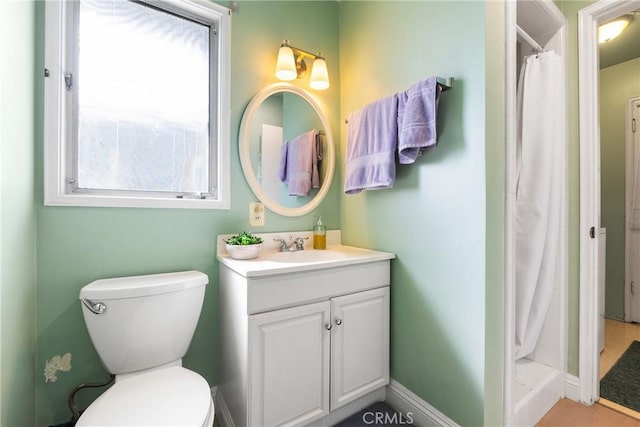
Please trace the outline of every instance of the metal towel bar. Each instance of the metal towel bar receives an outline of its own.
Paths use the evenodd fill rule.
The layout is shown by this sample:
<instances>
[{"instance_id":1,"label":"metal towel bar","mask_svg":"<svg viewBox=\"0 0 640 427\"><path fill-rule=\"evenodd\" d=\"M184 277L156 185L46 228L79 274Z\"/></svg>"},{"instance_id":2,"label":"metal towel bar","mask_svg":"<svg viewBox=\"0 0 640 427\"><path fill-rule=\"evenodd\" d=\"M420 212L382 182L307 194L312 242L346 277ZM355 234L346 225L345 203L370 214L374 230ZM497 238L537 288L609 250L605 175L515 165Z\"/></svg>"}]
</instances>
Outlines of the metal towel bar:
<instances>
[{"instance_id":1,"label":"metal towel bar","mask_svg":"<svg viewBox=\"0 0 640 427\"><path fill-rule=\"evenodd\" d=\"M442 78L444 77L436 77L436 81L437 85L441 88L441 92L444 92L448 90L453 88L453 84L454 78L452 77ZM344 120L345 124L348 124L348 120L346 119Z\"/></svg>"}]
</instances>

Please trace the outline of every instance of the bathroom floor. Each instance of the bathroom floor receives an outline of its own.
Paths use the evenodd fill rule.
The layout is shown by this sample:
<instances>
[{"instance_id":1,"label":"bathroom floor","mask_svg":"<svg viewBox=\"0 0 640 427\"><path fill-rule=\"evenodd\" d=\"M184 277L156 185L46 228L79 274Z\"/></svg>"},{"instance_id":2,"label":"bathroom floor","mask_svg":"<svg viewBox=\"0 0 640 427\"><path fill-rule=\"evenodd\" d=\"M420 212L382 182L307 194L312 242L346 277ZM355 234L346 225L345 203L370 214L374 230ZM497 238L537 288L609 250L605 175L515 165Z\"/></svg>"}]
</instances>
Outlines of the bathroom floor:
<instances>
[{"instance_id":1,"label":"bathroom floor","mask_svg":"<svg viewBox=\"0 0 640 427\"><path fill-rule=\"evenodd\" d=\"M609 319L605 319L605 348L601 354L600 361L600 378L604 377L633 341L640 341L640 324L636 323L630 323ZM605 399L600 399L599 404L623 413L640 421L640 413Z\"/></svg>"},{"instance_id":2,"label":"bathroom floor","mask_svg":"<svg viewBox=\"0 0 640 427\"><path fill-rule=\"evenodd\" d=\"M390 406L384 402L377 402L355 414L333 427L359 427L375 425L380 426L411 426L414 424L410 424L411 420L405 417Z\"/></svg>"},{"instance_id":3,"label":"bathroom floor","mask_svg":"<svg viewBox=\"0 0 640 427\"><path fill-rule=\"evenodd\" d=\"M568 399L561 399L542 419L535 427L606 427L610 426L623 427L640 427L640 421L597 403L589 407Z\"/></svg>"},{"instance_id":4,"label":"bathroom floor","mask_svg":"<svg viewBox=\"0 0 640 427\"><path fill-rule=\"evenodd\" d=\"M586 427L616 426L623 427L640 427L640 413L621 406L602 398L598 403L591 406L586 406L568 399L562 399L549 411L537 425L537 427L549 427L556 426L569 427L573 426ZM601 353L600 364L600 379L605 375L634 340L640 341L640 324L629 323L605 318L605 350Z\"/></svg>"},{"instance_id":5,"label":"bathroom floor","mask_svg":"<svg viewBox=\"0 0 640 427\"><path fill-rule=\"evenodd\" d=\"M619 358L634 340L640 341L640 324L634 323L630 323L609 319L605 319L605 348L600 357L600 378L602 378L611 368Z\"/></svg>"}]
</instances>

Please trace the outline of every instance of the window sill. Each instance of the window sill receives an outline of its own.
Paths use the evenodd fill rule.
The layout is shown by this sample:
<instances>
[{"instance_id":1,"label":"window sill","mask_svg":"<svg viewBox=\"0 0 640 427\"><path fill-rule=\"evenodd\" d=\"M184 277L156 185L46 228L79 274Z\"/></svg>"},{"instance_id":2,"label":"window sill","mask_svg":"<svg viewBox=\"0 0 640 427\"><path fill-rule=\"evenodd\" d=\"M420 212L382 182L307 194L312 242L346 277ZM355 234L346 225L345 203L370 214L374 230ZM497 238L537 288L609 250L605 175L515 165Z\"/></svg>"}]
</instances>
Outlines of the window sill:
<instances>
[{"instance_id":1,"label":"window sill","mask_svg":"<svg viewBox=\"0 0 640 427\"><path fill-rule=\"evenodd\" d=\"M189 209L214 209L227 210L230 208L228 200L201 199L189 198L179 199L144 197L133 197L77 194L62 194L64 195L46 196L44 202L45 206L67 206L90 207L113 207L136 208L166 208Z\"/></svg>"}]
</instances>

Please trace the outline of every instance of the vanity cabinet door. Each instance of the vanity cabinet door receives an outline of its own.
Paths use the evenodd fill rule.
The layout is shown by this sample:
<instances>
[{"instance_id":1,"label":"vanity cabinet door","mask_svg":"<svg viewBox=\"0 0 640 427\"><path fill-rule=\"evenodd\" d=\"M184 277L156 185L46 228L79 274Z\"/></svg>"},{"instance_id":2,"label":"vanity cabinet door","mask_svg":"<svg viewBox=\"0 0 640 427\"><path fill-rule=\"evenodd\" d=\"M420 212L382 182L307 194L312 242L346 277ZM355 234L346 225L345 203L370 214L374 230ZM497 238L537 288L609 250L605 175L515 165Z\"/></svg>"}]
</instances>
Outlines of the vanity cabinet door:
<instances>
[{"instance_id":1,"label":"vanity cabinet door","mask_svg":"<svg viewBox=\"0 0 640 427\"><path fill-rule=\"evenodd\" d=\"M249 413L248 426L304 425L329 413L329 367L330 345L330 301L294 307L250 316L249 323L249 398L248 405Z\"/></svg>"},{"instance_id":2,"label":"vanity cabinet door","mask_svg":"<svg viewBox=\"0 0 640 427\"><path fill-rule=\"evenodd\" d=\"M331 299L331 318L332 322L331 347L331 411L389 383L389 287L376 289Z\"/></svg>"}]
</instances>

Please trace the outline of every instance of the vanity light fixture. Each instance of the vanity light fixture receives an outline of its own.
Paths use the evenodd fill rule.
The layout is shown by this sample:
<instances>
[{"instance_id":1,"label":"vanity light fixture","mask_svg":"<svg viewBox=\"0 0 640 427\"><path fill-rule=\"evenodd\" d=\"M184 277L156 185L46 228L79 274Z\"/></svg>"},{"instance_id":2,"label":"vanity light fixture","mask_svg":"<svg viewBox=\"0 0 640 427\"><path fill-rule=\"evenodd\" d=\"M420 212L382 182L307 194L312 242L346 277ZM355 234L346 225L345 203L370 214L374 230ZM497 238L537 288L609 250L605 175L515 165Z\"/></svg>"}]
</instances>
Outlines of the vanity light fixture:
<instances>
[{"instance_id":1,"label":"vanity light fixture","mask_svg":"<svg viewBox=\"0 0 640 427\"><path fill-rule=\"evenodd\" d=\"M315 54L308 52L290 45L288 40L284 40L279 50L278 55L275 74L278 79L288 81L294 80L297 78L301 78L306 74L307 66L304 60L305 56L313 58L313 62L310 80L311 89L324 90L330 86L328 72L326 62L321 53Z\"/></svg>"},{"instance_id":2,"label":"vanity light fixture","mask_svg":"<svg viewBox=\"0 0 640 427\"><path fill-rule=\"evenodd\" d=\"M598 33L599 43L605 43L610 41L617 37L626 29L630 22L631 17L627 16L623 16L614 20L600 26L599 25Z\"/></svg>"}]
</instances>

